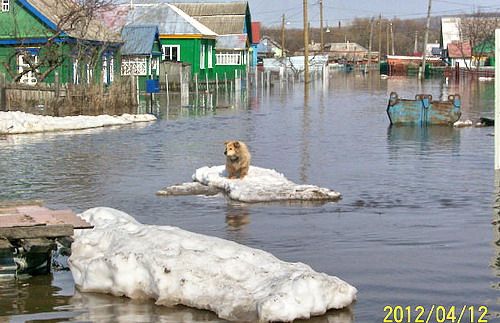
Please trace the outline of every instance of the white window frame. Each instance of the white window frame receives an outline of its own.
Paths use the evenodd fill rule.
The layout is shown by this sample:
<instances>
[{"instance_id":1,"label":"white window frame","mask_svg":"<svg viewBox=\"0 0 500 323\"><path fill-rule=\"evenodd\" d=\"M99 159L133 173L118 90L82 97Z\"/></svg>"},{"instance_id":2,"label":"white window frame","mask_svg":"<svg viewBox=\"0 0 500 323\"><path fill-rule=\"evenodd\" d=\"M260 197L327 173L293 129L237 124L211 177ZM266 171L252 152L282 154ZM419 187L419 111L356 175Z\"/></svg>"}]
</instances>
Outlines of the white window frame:
<instances>
[{"instance_id":1,"label":"white window frame","mask_svg":"<svg viewBox=\"0 0 500 323\"><path fill-rule=\"evenodd\" d=\"M10 10L10 0L2 0L2 12L9 12Z\"/></svg>"},{"instance_id":2,"label":"white window frame","mask_svg":"<svg viewBox=\"0 0 500 323\"><path fill-rule=\"evenodd\" d=\"M36 75L33 71L29 71L29 72L23 75L19 81L24 84L33 85L37 84L37 80ZM25 62L24 58L25 54L19 54L17 60L18 73L22 73L23 72L25 67L29 67L29 64ZM34 60L34 63L37 64L38 62L38 55L31 55Z\"/></svg>"},{"instance_id":3,"label":"white window frame","mask_svg":"<svg viewBox=\"0 0 500 323\"><path fill-rule=\"evenodd\" d=\"M206 47L203 43L201 46L200 57L200 69L205 69L205 55Z\"/></svg>"},{"instance_id":4,"label":"white window frame","mask_svg":"<svg viewBox=\"0 0 500 323\"><path fill-rule=\"evenodd\" d=\"M212 45L208 45L208 67L209 69L213 68L213 49Z\"/></svg>"},{"instance_id":5,"label":"white window frame","mask_svg":"<svg viewBox=\"0 0 500 323\"><path fill-rule=\"evenodd\" d=\"M181 59L181 49L180 45L163 45L162 48L162 60L173 61L180 61ZM172 57L172 50L174 47L177 51L177 56L176 60L173 60Z\"/></svg>"}]
</instances>

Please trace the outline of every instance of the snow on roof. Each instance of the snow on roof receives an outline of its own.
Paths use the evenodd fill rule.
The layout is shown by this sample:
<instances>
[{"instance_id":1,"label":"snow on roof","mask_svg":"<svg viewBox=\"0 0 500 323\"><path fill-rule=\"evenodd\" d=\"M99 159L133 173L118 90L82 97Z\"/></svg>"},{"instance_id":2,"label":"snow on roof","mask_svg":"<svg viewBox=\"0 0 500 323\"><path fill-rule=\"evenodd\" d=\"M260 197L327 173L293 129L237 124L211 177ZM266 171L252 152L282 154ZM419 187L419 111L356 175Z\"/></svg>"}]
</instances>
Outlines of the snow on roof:
<instances>
[{"instance_id":1,"label":"snow on roof","mask_svg":"<svg viewBox=\"0 0 500 323\"><path fill-rule=\"evenodd\" d=\"M291 321L325 313L329 308L340 309L348 306L356 299L357 289L337 277L317 272L306 264L284 262L267 252L222 239L189 232L175 227L141 224L128 214L115 209L101 207L88 210L78 216L95 226L90 230L75 230L74 238L68 263L76 285L83 292L96 292L129 297L134 299L151 298L156 300L155 304L172 306L179 304L212 311L225 320L250 322Z\"/></svg>"},{"instance_id":2,"label":"snow on roof","mask_svg":"<svg viewBox=\"0 0 500 323\"><path fill-rule=\"evenodd\" d=\"M31 133L70 130L76 130L109 126L130 124L136 122L145 122L157 120L155 116L147 114L141 115L136 115L124 114L121 116L111 116L107 115L93 116L78 116L56 117L30 114L18 111L0 112L0 134L12 134Z\"/></svg>"}]
</instances>

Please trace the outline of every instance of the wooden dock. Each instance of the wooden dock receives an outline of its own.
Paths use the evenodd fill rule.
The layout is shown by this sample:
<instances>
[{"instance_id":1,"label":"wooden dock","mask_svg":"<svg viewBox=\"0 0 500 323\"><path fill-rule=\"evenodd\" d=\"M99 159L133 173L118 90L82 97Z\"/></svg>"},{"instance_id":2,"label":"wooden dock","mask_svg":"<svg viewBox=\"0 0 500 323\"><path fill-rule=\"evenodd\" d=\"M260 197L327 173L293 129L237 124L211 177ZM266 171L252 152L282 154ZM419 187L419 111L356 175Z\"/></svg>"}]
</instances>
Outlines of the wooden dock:
<instances>
[{"instance_id":1,"label":"wooden dock","mask_svg":"<svg viewBox=\"0 0 500 323\"><path fill-rule=\"evenodd\" d=\"M66 245L70 244L74 229L83 229L93 227L70 210L52 210L43 206L43 202L37 201L0 201L0 277L11 276L15 277L20 274L45 274L50 272L52 257L52 251L56 249L58 244Z\"/></svg>"}]
</instances>

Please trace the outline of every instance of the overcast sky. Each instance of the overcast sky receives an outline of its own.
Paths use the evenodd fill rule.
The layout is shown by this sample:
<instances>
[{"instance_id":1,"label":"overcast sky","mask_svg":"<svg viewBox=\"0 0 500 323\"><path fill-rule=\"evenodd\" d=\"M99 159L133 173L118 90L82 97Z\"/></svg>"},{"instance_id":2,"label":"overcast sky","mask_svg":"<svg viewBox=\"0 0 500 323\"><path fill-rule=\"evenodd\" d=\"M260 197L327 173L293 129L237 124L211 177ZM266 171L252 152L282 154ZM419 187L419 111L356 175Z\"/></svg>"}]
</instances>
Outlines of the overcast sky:
<instances>
[{"instance_id":1,"label":"overcast sky","mask_svg":"<svg viewBox=\"0 0 500 323\"><path fill-rule=\"evenodd\" d=\"M323 0L324 12L324 25L334 26L338 26L339 21L346 24L355 17L366 17L377 16L381 13L383 17L389 18L398 17L402 19L412 18L425 17L427 13L428 0ZM281 17L284 13L289 27L301 28L303 23L303 1L299 0L248 0L253 21L260 21L267 26L279 26L281 23ZM485 12L500 12L500 0L432 0L432 5L431 14L436 15L455 15L465 13L471 13L479 10ZM309 16L312 26L319 26L319 0L308 0L309 4Z\"/></svg>"}]
</instances>

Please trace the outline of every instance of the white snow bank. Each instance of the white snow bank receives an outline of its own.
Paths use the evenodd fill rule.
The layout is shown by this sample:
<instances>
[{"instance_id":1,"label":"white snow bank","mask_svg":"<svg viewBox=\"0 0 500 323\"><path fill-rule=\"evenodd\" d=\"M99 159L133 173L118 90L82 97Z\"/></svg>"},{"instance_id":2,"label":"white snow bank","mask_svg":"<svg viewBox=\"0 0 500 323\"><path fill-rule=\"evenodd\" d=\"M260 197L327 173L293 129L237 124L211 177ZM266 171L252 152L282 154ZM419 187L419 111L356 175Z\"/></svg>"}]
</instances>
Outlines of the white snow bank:
<instances>
[{"instance_id":1,"label":"white snow bank","mask_svg":"<svg viewBox=\"0 0 500 323\"><path fill-rule=\"evenodd\" d=\"M155 115L145 114L136 115L126 114L119 116L100 115L98 116L77 116L57 117L37 115L30 114L18 111L11 111L7 112L0 112L0 134L13 134L30 133L54 131L75 130L109 126L130 124L136 122L147 122L156 120Z\"/></svg>"},{"instance_id":2,"label":"white snow bank","mask_svg":"<svg viewBox=\"0 0 500 323\"><path fill-rule=\"evenodd\" d=\"M470 120L457 120L453 125L453 126L458 128L465 127L469 127L473 125L473 122Z\"/></svg>"},{"instance_id":3,"label":"white snow bank","mask_svg":"<svg viewBox=\"0 0 500 323\"><path fill-rule=\"evenodd\" d=\"M248 175L241 179L228 179L224 165L211 167L205 166L196 170L192 177L194 181L210 187L215 187L226 193L231 199L243 202L264 202L290 200L317 201L335 201L341 198L341 193L329 189L311 185L299 185L287 179L284 175L273 170L252 166L249 169ZM200 185L193 185L193 183L185 183L168 187L157 192L158 195L184 195L191 190L195 194L200 191Z\"/></svg>"},{"instance_id":4,"label":"white snow bank","mask_svg":"<svg viewBox=\"0 0 500 323\"><path fill-rule=\"evenodd\" d=\"M141 224L127 214L111 208L93 208L79 215L95 226L92 230L76 230L71 254L68 262L76 285L82 292L99 292L134 298L154 298L157 304L171 306L179 304L213 311L221 318L237 321L291 321L297 318L308 318L313 315L320 315L333 308L338 309L350 305L356 298L357 289L336 277L316 272L303 263L288 263L280 260L269 253L222 239L189 232L175 227L146 225Z\"/></svg>"}]
</instances>

